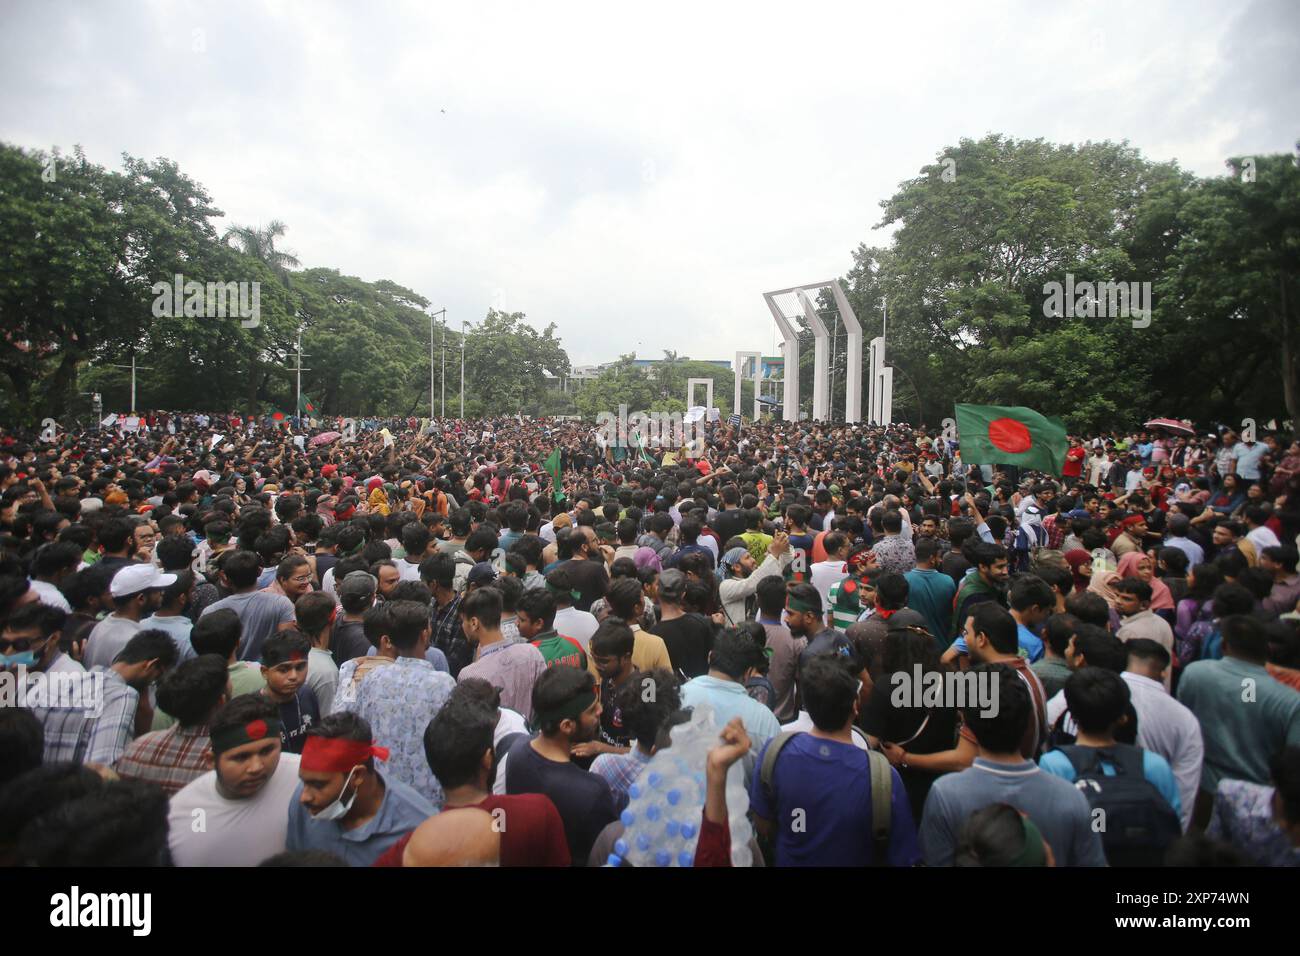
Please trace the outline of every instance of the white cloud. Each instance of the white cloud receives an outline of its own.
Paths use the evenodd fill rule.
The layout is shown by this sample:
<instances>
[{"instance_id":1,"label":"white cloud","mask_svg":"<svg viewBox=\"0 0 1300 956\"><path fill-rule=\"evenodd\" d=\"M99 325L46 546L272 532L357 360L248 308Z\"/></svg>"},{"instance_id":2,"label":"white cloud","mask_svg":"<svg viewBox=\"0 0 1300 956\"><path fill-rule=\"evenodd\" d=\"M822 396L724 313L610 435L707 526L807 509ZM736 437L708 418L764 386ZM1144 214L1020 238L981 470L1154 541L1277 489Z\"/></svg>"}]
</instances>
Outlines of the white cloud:
<instances>
[{"instance_id":1,"label":"white cloud","mask_svg":"<svg viewBox=\"0 0 1300 956\"><path fill-rule=\"evenodd\" d=\"M306 263L403 283L448 309L451 323L480 320L489 305L524 311L537 326L555 321L575 363L602 361L634 349L651 357L667 347L700 358L725 358L744 348L772 349L774 335L761 292L845 273L858 242L883 243L879 203L960 137L993 132L1076 141L1126 138L1154 159L1174 158L1201 175L1218 173L1227 154L1289 150L1297 133L1288 107L1297 71L1288 57L1298 31L1294 7L1282 0L1258 3L934 4L902 8L879 5L487 4L436 9L422 3L11 4L0 48L0 138L28 147L84 145L93 161L115 165L120 153L171 158L206 187L232 223L287 222L286 244Z\"/></svg>"}]
</instances>

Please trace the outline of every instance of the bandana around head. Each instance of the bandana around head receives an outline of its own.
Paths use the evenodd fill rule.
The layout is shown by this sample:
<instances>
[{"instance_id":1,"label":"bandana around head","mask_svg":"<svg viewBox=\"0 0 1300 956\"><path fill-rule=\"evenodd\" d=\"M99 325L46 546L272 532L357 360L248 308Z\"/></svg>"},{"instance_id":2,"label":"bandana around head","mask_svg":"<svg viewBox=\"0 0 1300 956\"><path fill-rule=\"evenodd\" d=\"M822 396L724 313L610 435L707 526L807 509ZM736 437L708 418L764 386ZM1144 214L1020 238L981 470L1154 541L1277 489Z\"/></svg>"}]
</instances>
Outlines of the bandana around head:
<instances>
[{"instance_id":1,"label":"bandana around head","mask_svg":"<svg viewBox=\"0 0 1300 956\"><path fill-rule=\"evenodd\" d=\"M377 746L371 742L311 735L306 738L300 761L300 768L309 772L346 773L373 757L385 762L389 756L389 748Z\"/></svg>"},{"instance_id":2,"label":"bandana around head","mask_svg":"<svg viewBox=\"0 0 1300 956\"><path fill-rule=\"evenodd\" d=\"M218 755L235 747L273 737L280 737L282 725L278 719L273 718L269 720L256 719L242 725L224 728L213 732L211 736L211 745L214 755Z\"/></svg>"}]
</instances>

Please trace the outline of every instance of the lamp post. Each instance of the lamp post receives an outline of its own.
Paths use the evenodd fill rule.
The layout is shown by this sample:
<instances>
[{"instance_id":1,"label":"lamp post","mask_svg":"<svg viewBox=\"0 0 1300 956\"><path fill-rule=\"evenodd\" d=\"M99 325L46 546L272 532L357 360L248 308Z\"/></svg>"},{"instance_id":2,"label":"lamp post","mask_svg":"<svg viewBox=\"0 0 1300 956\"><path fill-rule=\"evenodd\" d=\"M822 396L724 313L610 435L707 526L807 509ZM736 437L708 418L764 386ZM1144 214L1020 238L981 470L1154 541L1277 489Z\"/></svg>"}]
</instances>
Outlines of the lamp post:
<instances>
[{"instance_id":1,"label":"lamp post","mask_svg":"<svg viewBox=\"0 0 1300 956\"><path fill-rule=\"evenodd\" d=\"M463 420L465 416L464 406L465 398L465 347L466 331L468 323L462 319L461 360L461 377L460 400L460 419Z\"/></svg>"},{"instance_id":2,"label":"lamp post","mask_svg":"<svg viewBox=\"0 0 1300 956\"><path fill-rule=\"evenodd\" d=\"M435 404L434 399L434 318L439 315L444 316L444 332L443 336L444 354L443 370L445 378L445 321L446 309L444 308L439 311L430 314L430 418L434 417ZM443 387L443 404L445 412L445 381Z\"/></svg>"}]
</instances>

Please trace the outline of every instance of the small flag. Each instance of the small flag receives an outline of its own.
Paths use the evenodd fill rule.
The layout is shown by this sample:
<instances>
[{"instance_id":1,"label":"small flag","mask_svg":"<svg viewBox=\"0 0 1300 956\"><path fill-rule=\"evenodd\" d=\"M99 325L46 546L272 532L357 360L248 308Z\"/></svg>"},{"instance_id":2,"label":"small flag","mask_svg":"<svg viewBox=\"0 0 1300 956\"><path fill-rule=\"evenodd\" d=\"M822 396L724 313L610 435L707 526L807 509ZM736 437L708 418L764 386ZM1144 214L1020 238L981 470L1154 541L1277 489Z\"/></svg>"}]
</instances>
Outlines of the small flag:
<instances>
[{"instance_id":1,"label":"small flag","mask_svg":"<svg viewBox=\"0 0 1300 956\"><path fill-rule=\"evenodd\" d=\"M962 460L969 464L1008 464L1037 470L1053 475L1062 475L1068 443L1065 426L1059 419L1043 415L1027 407L1015 406L992 406L956 404L955 411Z\"/></svg>"},{"instance_id":2,"label":"small flag","mask_svg":"<svg viewBox=\"0 0 1300 956\"><path fill-rule=\"evenodd\" d=\"M553 484L553 498L557 501L563 499L563 494L561 490L561 457L559 448L555 448L541 465L542 469L551 477Z\"/></svg>"},{"instance_id":3,"label":"small flag","mask_svg":"<svg viewBox=\"0 0 1300 956\"><path fill-rule=\"evenodd\" d=\"M283 412L277 411L272 414L272 420L278 423L284 421L286 416Z\"/></svg>"},{"instance_id":4,"label":"small flag","mask_svg":"<svg viewBox=\"0 0 1300 956\"><path fill-rule=\"evenodd\" d=\"M299 394L299 414L306 414L315 415L317 410L314 405L305 394Z\"/></svg>"}]
</instances>

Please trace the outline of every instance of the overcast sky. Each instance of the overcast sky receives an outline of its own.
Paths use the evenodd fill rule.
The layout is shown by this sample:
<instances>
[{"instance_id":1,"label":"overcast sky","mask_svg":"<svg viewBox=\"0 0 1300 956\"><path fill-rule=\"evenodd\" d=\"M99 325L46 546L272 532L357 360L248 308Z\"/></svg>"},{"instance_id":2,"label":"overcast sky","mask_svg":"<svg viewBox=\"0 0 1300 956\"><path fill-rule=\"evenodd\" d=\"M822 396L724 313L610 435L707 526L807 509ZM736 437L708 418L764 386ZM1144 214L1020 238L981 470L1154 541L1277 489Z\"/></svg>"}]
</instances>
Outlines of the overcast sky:
<instances>
[{"instance_id":1,"label":"overcast sky","mask_svg":"<svg viewBox=\"0 0 1300 956\"><path fill-rule=\"evenodd\" d=\"M629 351L656 358L669 348L698 359L731 358L737 349L773 350L775 335L761 292L845 274L857 243L886 243L878 204L957 139L993 133L1066 142L1127 139L1151 159L1174 159L1200 175L1220 175L1228 155L1290 151L1300 136L1300 4L1293 0L1058 3L654 4L490 3L84 2L0 0L0 141L41 148L83 146L92 161L117 168L120 154L171 158L207 189L232 224L288 223L284 246L309 266L326 266L370 280L389 278L448 308L450 322L479 321L489 307L525 312L538 329L554 321L574 363L596 363Z\"/></svg>"}]
</instances>

